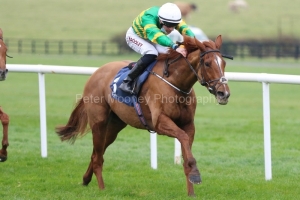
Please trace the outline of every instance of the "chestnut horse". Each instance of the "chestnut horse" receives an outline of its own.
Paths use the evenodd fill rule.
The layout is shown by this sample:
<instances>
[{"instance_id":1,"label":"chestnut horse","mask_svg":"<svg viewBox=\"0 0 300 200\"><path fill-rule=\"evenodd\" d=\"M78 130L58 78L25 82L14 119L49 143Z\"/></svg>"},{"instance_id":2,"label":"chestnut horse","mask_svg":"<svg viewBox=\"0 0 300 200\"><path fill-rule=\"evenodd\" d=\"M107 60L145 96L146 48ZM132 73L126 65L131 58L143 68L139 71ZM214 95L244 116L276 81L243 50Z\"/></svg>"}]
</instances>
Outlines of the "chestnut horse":
<instances>
[{"instance_id":1,"label":"chestnut horse","mask_svg":"<svg viewBox=\"0 0 300 200\"><path fill-rule=\"evenodd\" d=\"M8 140L8 130L9 118L7 114L3 112L2 108L0 106L0 120L2 124L3 128L3 134L2 145L2 149L0 149L0 162L3 162L7 160L7 152L6 150L9 145ZM0 27L0 81L4 81L6 79L6 75L8 70L6 68L6 59L7 53L6 55L7 49L7 48L3 40L3 32Z\"/></svg>"},{"instance_id":2,"label":"chestnut horse","mask_svg":"<svg viewBox=\"0 0 300 200\"><path fill-rule=\"evenodd\" d=\"M128 125L140 129L146 129L154 131L160 135L164 135L178 139L181 144L182 150L184 173L186 177L187 190L188 196L195 196L194 191L193 184L201 184L201 177L195 159L191 151L195 132L194 118L197 102L193 86L198 81L210 91L216 98L219 104L223 105L227 104L230 93L226 78L224 76L225 62L223 57L230 57L221 54L220 49L222 42L221 35L214 41L207 41L201 42L196 39L185 36L183 43L188 53L187 58L182 57L179 53L171 49L169 50L168 54L160 54L148 78L143 85L138 95L140 106L143 114L145 124L142 123L134 108L113 99L110 85L119 71L130 63L130 61L118 61L105 64L94 72L87 82L84 89L82 98L78 102L69 119L65 126L57 126L56 131L62 141L68 140L72 143L80 136L86 134L88 130L92 130L93 146L93 150L90 162L86 172L83 176L83 185L89 185L94 172L98 182L99 189L104 189L105 187L102 175L105 149L115 141L119 132ZM163 71L168 68L168 75ZM169 97L173 101L166 101Z\"/></svg>"}]
</instances>

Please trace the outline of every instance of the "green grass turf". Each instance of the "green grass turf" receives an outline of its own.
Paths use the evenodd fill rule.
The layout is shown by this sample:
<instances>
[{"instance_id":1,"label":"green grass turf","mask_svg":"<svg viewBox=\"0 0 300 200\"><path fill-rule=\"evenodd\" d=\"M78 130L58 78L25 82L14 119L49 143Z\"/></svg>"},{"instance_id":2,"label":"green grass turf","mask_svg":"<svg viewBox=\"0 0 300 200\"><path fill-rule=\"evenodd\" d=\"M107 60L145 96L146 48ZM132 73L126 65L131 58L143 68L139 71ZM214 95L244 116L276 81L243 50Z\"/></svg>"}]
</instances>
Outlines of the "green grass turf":
<instances>
[{"instance_id":1,"label":"green grass turf","mask_svg":"<svg viewBox=\"0 0 300 200\"><path fill-rule=\"evenodd\" d=\"M10 116L9 137L10 141L8 161L0 164L1 173L0 190L1 199L137 199L187 199L185 182L182 166L173 164L174 154L174 139L158 135L158 170L151 170L150 165L150 155L149 132L127 127L119 135L116 141L108 149L105 155L105 161L103 174L106 187L105 191L99 191L95 177L88 187L81 186L82 176L87 168L92 150L91 134L87 135L72 145L60 142L54 131L54 127L59 124L64 124L67 120L76 100L76 95L81 93L88 76L46 74L46 89L48 158L41 158L40 143L38 90L38 79L37 74L10 73L6 81L0 83L1 97L1 106ZM262 87L260 83L243 83L230 81L231 96L228 105L224 106L217 105L209 93L199 84L194 85L198 98L207 98L211 101L198 104L195 120L197 132L193 146L193 153L196 159L203 178L203 184L194 186L198 199L299 199L299 152L299 127L300 117L298 109L299 85L275 84L270 84L271 100L271 127L273 180L265 182L264 175L262 97ZM15 55L14 59L9 59L8 63L49 64L83 66L100 66L106 62L123 59L137 59L134 55L118 57L88 57L25 55ZM297 62L290 60L279 61L275 60L236 60L227 62L227 71L258 72L294 74L300 74L300 69Z\"/></svg>"},{"instance_id":2,"label":"green grass turf","mask_svg":"<svg viewBox=\"0 0 300 200\"><path fill-rule=\"evenodd\" d=\"M158 170L151 170L150 162L149 132L128 127L120 133L115 143L110 146L105 155L105 162L103 175L107 190L99 191L95 177L88 187L81 187L82 176L87 167L92 150L91 133L71 145L61 142L54 132L55 126L66 122L73 108L76 96L81 93L88 76L46 74L46 87L48 158L41 158L40 143L38 88L38 79L37 74L9 73L7 81L0 83L0 93L1 106L10 116L9 138L10 142L8 160L0 165L0 199L81 199L187 199L185 182L182 166L173 164L174 148L174 139L162 136L158 136ZM271 127L273 180L264 181L263 129L262 108L262 87L260 83L242 83L230 81L231 95L229 104L225 106L218 106L205 89L198 84L194 85L198 97L206 97L212 100L206 104L199 102L195 119L197 133L193 147L193 152L203 177L203 184L195 187L197 199L299 199L299 176L300 172L299 163L299 125L300 120L299 109L299 85L270 84L271 106ZM83 1L70 1L62 0L44 1L30 0L24 1L1 1L0 12L0 25L6 38L61 39L91 39L108 40L115 34L125 31L140 11L153 5L161 5L166 1L102 1L91 0ZM299 1L248 1L249 9L237 14L230 13L227 8L228 1L211 0L198 2L199 11L195 13L186 22L199 27L213 39L221 33L224 39L256 38L277 37L280 31L285 35L297 36L300 32L300 27L296 25L299 17ZM126 59L137 60L139 55L107 56L88 56L37 55L15 54L13 59L7 59L8 64L37 64L98 67L109 61ZM300 75L299 61L282 59L246 60L237 59L233 61L227 61L226 71L239 72L259 72L293 74Z\"/></svg>"}]
</instances>

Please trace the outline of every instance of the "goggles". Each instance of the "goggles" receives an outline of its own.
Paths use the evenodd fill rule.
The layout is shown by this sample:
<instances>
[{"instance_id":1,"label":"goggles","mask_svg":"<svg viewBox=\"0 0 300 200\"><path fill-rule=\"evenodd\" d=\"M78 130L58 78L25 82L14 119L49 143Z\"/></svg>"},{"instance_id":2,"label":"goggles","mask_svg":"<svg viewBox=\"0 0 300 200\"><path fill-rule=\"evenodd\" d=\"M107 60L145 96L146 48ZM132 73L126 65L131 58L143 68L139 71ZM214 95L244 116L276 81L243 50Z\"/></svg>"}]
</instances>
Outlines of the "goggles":
<instances>
[{"instance_id":1,"label":"goggles","mask_svg":"<svg viewBox=\"0 0 300 200\"><path fill-rule=\"evenodd\" d=\"M164 21L162 21L162 24L170 28L171 27L175 27L180 23L172 23Z\"/></svg>"}]
</instances>

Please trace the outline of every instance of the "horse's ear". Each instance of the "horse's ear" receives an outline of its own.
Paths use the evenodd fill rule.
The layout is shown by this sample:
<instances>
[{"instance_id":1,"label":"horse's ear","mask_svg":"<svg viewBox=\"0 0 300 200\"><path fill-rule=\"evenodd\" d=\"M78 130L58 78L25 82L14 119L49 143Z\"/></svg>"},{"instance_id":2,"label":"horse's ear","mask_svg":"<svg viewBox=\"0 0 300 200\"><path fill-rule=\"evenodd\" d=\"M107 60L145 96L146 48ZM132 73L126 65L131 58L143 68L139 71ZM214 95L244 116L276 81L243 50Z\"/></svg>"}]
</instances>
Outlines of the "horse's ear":
<instances>
[{"instance_id":1,"label":"horse's ear","mask_svg":"<svg viewBox=\"0 0 300 200\"><path fill-rule=\"evenodd\" d=\"M215 41L215 42L217 49L220 49L222 45L222 38L221 35L217 36L216 40Z\"/></svg>"},{"instance_id":2,"label":"horse's ear","mask_svg":"<svg viewBox=\"0 0 300 200\"><path fill-rule=\"evenodd\" d=\"M0 30L0 36L3 37L3 33L1 27Z\"/></svg>"}]
</instances>

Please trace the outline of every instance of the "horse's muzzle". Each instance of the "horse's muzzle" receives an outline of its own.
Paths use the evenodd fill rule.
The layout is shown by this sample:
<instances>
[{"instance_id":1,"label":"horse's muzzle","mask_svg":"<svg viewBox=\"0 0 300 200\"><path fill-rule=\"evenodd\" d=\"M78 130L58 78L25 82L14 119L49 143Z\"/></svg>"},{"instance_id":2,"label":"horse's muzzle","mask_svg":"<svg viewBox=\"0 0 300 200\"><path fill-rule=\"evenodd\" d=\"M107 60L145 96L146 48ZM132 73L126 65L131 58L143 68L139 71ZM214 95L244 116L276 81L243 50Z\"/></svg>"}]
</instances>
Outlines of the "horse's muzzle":
<instances>
[{"instance_id":1,"label":"horse's muzzle","mask_svg":"<svg viewBox=\"0 0 300 200\"><path fill-rule=\"evenodd\" d=\"M217 100L220 105L226 105L228 102L229 96L230 98L230 93L226 91L225 92L221 91L217 91L216 96Z\"/></svg>"},{"instance_id":2,"label":"horse's muzzle","mask_svg":"<svg viewBox=\"0 0 300 200\"><path fill-rule=\"evenodd\" d=\"M230 96L230 90L227 83L217 86L217 89L215 89L215 96L217 100L220 105L226 105L228 102L228 100Z\"/></svg>"}]
</instances>

